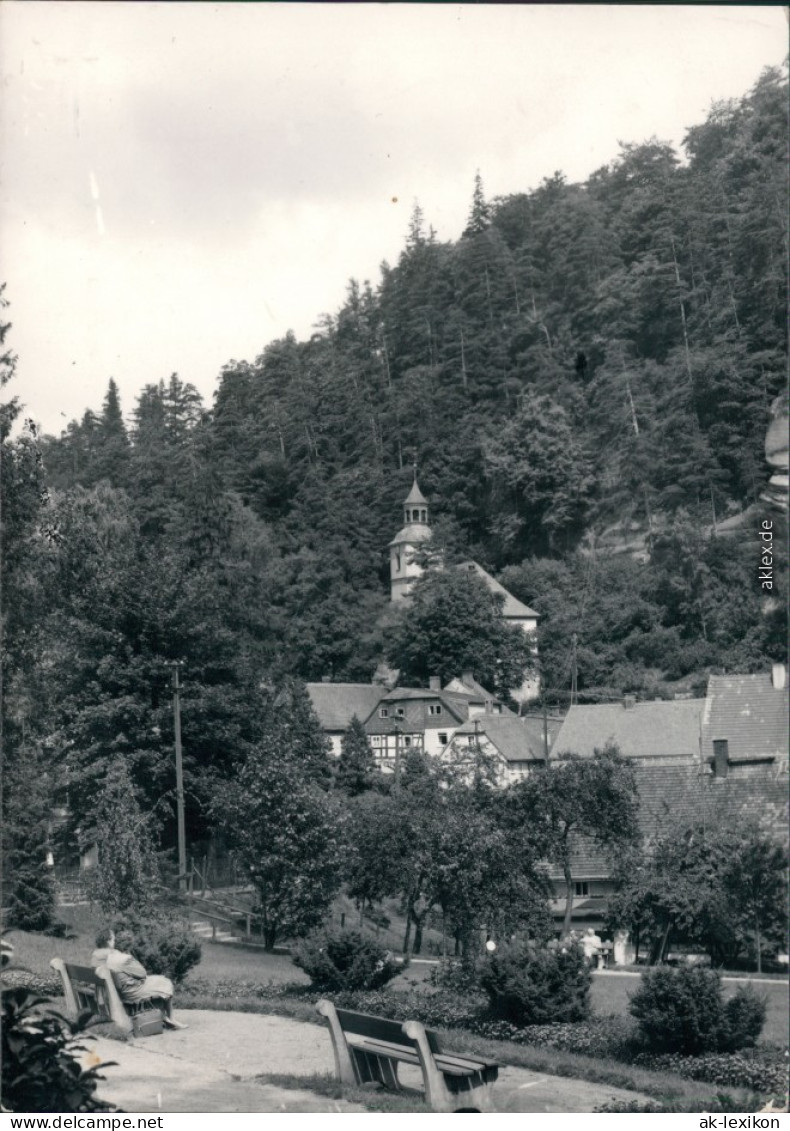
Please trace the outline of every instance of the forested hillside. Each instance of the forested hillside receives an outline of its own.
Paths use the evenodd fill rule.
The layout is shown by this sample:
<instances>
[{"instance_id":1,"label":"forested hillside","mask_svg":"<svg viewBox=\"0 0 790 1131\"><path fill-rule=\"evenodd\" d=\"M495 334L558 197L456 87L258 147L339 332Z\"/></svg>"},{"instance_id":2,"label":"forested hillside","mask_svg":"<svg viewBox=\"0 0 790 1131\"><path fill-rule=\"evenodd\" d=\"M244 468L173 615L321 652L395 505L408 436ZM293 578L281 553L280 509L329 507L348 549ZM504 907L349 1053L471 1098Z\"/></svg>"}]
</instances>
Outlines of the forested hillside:
<instances>
[{"instance_id":1,"label":"forested hillside","mask_svg":"<svg viewBox=\"0 0 790 1131\"><path fill-rule=\"evenodd\" d=\"M112 380L104 402L56 438L27 433L3 443L4 589L7 734L30 750L56 750L77 783L89 783L104 755L128 753L151 800L160 796L169 716L168 662L185 660L184 739L194 774L211 776L260 735L257 688L261 679L369 679L387 646L388 543L397 530L414 460L447 558L473 557L540 613L543 680L557 702L569 685L571 635L578 634L578 687L591 698L634 691L657 695L668 682L718 669L757 670L783 654L785 597L761 605L755 511L768 475L762 452L770 405L786 381L787 83L771 69L741 101L714 106L705 122L688 130L682 156L658 140L628 146L583 184L569 184L559 172L532 191L488 201L477 177L466 230L457 242L440 242L416 205L399 262L383 266L378 283L351 281L343 308L319 319L311 339L273 341L257 359L226 364L212 406L176 375L161 381L154 357L135 406L121 406ZM748 511L739 532L722 536L720 525Z\"/></svg>"}]
</instances>

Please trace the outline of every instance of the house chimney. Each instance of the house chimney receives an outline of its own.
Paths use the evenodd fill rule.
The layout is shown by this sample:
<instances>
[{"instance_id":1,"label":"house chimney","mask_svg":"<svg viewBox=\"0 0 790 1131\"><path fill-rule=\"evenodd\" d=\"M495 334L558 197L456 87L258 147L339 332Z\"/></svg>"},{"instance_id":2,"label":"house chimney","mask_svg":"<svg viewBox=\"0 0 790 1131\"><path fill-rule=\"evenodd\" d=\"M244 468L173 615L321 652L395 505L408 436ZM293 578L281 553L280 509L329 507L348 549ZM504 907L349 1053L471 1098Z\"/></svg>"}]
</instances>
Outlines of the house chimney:
<instances>
[{"instance_id":1,"label":"house chimney","mask_svg":"<svg viewBox=\"0 0 790 1131\"><path fill-rule=\"evenodd\" d=\"M713 768L713 773L716 778L726 778L728 774L728 764L729 760L728 739L713 739L713 746L714 755Z\"/></svg>"},{"instance_id":2,"label":"house chimney","mask_svg":"<svg viewBox=\"0 0 790 1131\"><path fill-rule=\"evenodd\" d=\"M786 669L784 664L780 663L775 663L772 667L772 684L774 689L779 690L784 689L786 685Z\"/></svg>"},{"instance_id":3,"label":"house chimney","mask_svg":"<svg viewBox=\"0 0 790 1131\"><path fill-rule=\"evenodd\" d=\"M462 672L462 682L467 686L471 687L474 682L474 675L471 670L467 670Z\"/></svg>"},{"instance_id":4,"label":"house chimney","mask_svg":"<svg viewBox=\"0 0 790 1131\"><path fill-rule=\"evenodd\" d=\"M493 713L493 699L489 698L485 698L485 713L489 714Z\"/></svg>"},{"instance_id":5,"label":"house chimney","mask_svg":"<svg viewBox=\"0 0 790 1131\"><path fill-rule=\"evenodd\" d=\"M625 710L629 710L634 708L636 704L636 700L635 696L630 695L626 695L623 701L623 705Z\"/></svg>"},{"instance_id":6,"label":"house chimney","mask_svg":"<svg viewBox=\"0 0 790 1131\"><path fill-rule=\"evenodd\" d=\"M441 691L441 680L439 676L429 676L429 689L435 691Z\"/></svg>"}]
</instances>

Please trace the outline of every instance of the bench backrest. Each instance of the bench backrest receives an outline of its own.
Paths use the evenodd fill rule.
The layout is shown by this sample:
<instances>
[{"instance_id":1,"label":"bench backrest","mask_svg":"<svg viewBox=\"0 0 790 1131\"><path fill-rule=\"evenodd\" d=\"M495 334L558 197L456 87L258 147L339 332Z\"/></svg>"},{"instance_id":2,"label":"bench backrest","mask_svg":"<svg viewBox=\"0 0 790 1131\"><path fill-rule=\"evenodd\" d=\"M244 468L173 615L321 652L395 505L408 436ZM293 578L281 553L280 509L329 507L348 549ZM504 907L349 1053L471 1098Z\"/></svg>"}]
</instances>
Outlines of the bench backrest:
<instances>
[{"instance_id":1,"label":"bench backrest","mask_svg":"<svg viewBox=\"0 0 790 1131\"><path fill-rule=\"evenodd\" d=\"M405 1034L401 1022L337 1008L336 1012L342 1029L345 1032L414 1049L417 1049L417 1042ZM425 1030L432 1053L441 1052L437 1036L431 1030Z\"/></svg>"},{"instance_id":2,"label":"bench backrest","mask_svg":"<svg viewBox=\"0 0 790 1131\"><path fill-rule=\"evenodd\" d=\"M74 965L66 963L65 968L69 976L77 1003L80 1009L89 1009L103 1019L110 1020L110 1004L107 997L107 988L104 981L93 968Z\"/></svg>"}]
</instances>

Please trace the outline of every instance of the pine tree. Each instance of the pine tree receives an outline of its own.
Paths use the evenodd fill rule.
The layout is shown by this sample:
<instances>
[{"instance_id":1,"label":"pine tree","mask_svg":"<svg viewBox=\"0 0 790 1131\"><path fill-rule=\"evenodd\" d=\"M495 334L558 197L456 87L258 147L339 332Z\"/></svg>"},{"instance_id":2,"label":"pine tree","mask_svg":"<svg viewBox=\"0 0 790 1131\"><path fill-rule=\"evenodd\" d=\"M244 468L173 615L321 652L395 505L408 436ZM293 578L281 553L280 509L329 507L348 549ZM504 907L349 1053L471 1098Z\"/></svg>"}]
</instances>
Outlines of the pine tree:
<instances>
[{"instance_id":1,"label":"pine tree","mask_svg":"<svg viewBox=\"0 0 790 1131\"><path fill-rule=\"evenodd\" d=\"M462 236L473 236L481 233L489 227L491 220L491 209L485 199L481 174L479 170L475 173L473 196L469 216Z\"/></svg>"},{"instance_id":2,"label":"pine tree","mask_svg":"<svg viewBox=\"0 0 790 1131\"><path fill-rule=\"evenodd\" d=\"M354 715L342 740L340 758L337 766L336 781L337 787L350 796L356 796L372 788L375 777L376 769L369 741L362 722Z\"/></svg>"},{"instance_id":3,"label":"pine tree","mask_svg":"<svg viewBox=\"0 0 790 1131\"><path fill-rule=\"evenodd\" d=\"M23 748L19 751L14 766L6 766L4 788L4 901L8 907L7 924L22 930L43 931L53 924L55 916L55 884L52 866L49 862L51 806L50 782L39 757L32 750Z\"/></svg>"}]
</instances>

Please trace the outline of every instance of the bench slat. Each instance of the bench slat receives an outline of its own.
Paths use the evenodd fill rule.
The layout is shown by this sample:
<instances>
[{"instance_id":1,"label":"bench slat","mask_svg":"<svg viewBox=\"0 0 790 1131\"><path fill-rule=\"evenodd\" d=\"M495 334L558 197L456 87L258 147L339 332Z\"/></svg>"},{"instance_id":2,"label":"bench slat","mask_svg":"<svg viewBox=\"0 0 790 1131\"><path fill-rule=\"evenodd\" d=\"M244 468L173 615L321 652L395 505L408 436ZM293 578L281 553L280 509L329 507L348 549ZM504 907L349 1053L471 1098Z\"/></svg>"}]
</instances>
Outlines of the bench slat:
<instances>
[{"instance_id":1,"label":"bench slat","mask_svg":"<svg viewBox=\"0 0 790 1131\"><path fill-rule=\"evenodd\" d=\"M350 1047L392 1058L405 1063L416 1065L420 1063L417 1053L403 1046L361 1037L351 1034L346 1038ZM434 1055L435 1062L441 1071L458 1076L465 1076L478 1074L490 1068L498 1067L497 1062L462 1057L440 1053Z\"/></svg>"}]
</instances>

